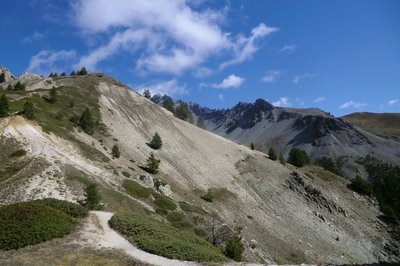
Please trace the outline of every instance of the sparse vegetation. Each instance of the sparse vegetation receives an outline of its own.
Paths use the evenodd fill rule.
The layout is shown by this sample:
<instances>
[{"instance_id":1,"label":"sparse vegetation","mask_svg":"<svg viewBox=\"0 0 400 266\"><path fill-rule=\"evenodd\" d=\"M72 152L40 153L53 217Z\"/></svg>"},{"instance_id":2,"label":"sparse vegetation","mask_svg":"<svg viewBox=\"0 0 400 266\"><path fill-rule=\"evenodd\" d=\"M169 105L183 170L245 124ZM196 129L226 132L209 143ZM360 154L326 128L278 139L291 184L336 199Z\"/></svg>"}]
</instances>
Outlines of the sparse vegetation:
<instances>
[{"instance_id":1,"label":"sparse vegetation","mask_svg":"<svg viewBox=\"0 0 400 266\"><path fill-rule=\"evenodd\" d=\"M54 238L61 237L68 234L74 229L78 222L72 217L60 210L40 204L25 202L0 207L0 250L4 250L17 249L25 246L37 244Z\"/></svg>"},{"instance_id":2,"label":"sparse vegetation","mask_svg":"<svg viewBox=\"0 0 400 266\"><path fill-rule=\"evenodd\" d=\"M206 212L203 208L196 206L190 205L189 203L185 202L179 202L179 204L182 210L186 212L189 212L201 214L206 214Z\"/></svg>"},{"instance_id":3,"label":"sparse vegetation","mask_svg":"<svg viewBox=\"0 0 400 266\"><path fill-rule=\"evenodd\" d=\"M26 155L26 151L24 149L21 149L17 150L15 152L11 153L9 157L12 158L21 157Z\"/></svg>"},{"instance_id":4,"label":"sparse vegetation","mask_svg":"<svg viewBox=\"0 0 400 266\"><path fill-rule=\"evenodd\" d=\"M191 232L186 230L180 230L172 226L154 219L146 215L140 215L132 213L121 213L113 216L109 223L111 227L127 237L129 241L133 243L143 250L166 257L175 259L196 261L203 262L219 262L227 260L218 249L205 240Z\"/></svg>"},{"instance_id":5,"label":"sparse vegetation","mask_svg":"<svg viewBox=\"0 0 400 266\"><path fill-rule=\"evenodd\" d=\"M114 158L119 158L120 156L120 150L118 146L118 145L115 144L112 148L112 154Z\"/></svg>"},{"instance_id":6,"label":"sparse vegetation","mask_svg":"<svg viewBox=\"0 0 400 266\"><path fill-rule=\"evenodd\" d=\"M333 173L340 176L343 176L343 173L340 168L341 164L340 160L330 157L322 157L315 162L315 164L320 166L324 168L324 169Z\"/></svg>"},{"instance_id":7,"label":"sparse vegetation","mask_svg":"<svg viewBox=\"0 0 400 266\"><path fill-rule=\"evenodd\" d=\"M370 195L372 191L372 189L369 183L361 177L360 176L356 176L352 181L350 185L349 184L349 188L358 193L364 195Z\"/></svg>"},{"instance_id":8,"label":"sparse vegetation","mask_svg":"<svg viewBox=\"0 0 400 266\"><path fill-rule=\"evenodd\" d=\"M146 169L148 173L154 174L158 173L159 166L160 162L160 160L155 157L153 151L148 158L147 160L147 164Z\"/></svg>"},{"instance_id":9,"label":"sparse vegetation","mask_svg":"<svg viewBox=\"0 0 400 266\"><path fill-rule=\"evenodd\" d=\"M150 143L150 147L154 149L160 149L162 146L162 140L159 134L156 132L153 137Z\"/></svg>"},{"instance_id":10,"label":"sparse vegetation","mask_svg":"<svg viewBox=\"0 0 400 266\"><path fill-rule=\"evenodd\" d=\"M234 234L228 241L226 244L225 251L226 252L224 252L227 257L232 259L238 262L242 261L242 255L245 249L243 243L241 242L241 238L239 235L235 234Z\"/></svg>"},{"instance_id":11,"label":"sparse vegetation","mask_svg":"<svg viewBox=\"0 0 400 266\"><path fill-rule=\"evenodd\" d=\"M293 165L297 167L302 167L310 163L310 159L306 152L303 150L295 147L291 149L291 150L289 153L288 162Z\"/></svg>"},{"instance_id":12,"label":"sparse vegetation","mask_svg":"<svg viewBox=\"0 0 400 266\"><path fill-rule=\"evenodd\" d=\"M183 228L187 228L191 227L191 225L186 218L186 216L182 213L177 211L173 211L173 212L168 213L167 218L168 221L175 227L183 229Z\"/></svg>"},{"instance_id":13,"label":"sparse vegetation","mask_svg":"<svg viewBox=\"0 0 400 266\"><path fill-rule=\"evenodd\" d=\"M201 196L202 199L208 202L212 202L215 200L220 200L224 198L226 198L230 196L233 196L234 194L225 188L210 188L205 195Z\"/></svg>"},{"instance_id":14,"label":"sparse vegetation","mask_svg":"<svg viewBox=\"0 0 400 266\"><path fill-rule=\"evenodd\" d=\"M255 150L255 146L253 142L251 142L250 147L251 150Z\"/></svg>"},{"instance_id":15,"label":"sparse vegetation","mask_svg":"<svg viewBox=\"0 0 400 266\"><path fill-rule=\"evenodd\" d=\"M125 179L123 182L123 186L128 193L130 195L136 198L147 198L154 192L149 188L147 188L132 180Z\"/></svg>"}]
</instances>

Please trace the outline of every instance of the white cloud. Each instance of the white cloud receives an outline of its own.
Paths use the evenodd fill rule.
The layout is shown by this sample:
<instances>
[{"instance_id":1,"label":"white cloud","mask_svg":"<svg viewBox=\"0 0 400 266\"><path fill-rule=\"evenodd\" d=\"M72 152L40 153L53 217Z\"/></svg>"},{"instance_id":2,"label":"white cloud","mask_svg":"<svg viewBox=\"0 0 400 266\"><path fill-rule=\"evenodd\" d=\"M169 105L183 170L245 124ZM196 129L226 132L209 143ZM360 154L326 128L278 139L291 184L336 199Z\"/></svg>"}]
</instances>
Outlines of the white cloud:
<instances>
[{"instance_id":1,"label":"white cloud","mask_svg":"<svg viewBox=\"0 0 400 266\"><path fill-rule=\"evenodd\" d=\"M314 98L314 102L319 103L323 102L327 100L326 98L321 96L322 97L319 97L315 99Z\"/></svg>"},{"instance_id":2,"label":"white cloud","mask_svg":"<svg viewBox=\"0 0 400 266\"><path fill-rule=\"evenodd\" d=\"M281 52L289 54L295 51L296 49L296 45L292 44L288 45L287 44L285 45L281 48L280 47L279 52Z\"/></svg>"},{"instance_id":3,"label":"white cloud","mask_svg":"<svg viewBox=\"0 0 400 266\"><path fill-rule=\"evenodd\" d=\"M347 101L349 102L344 103L338 107L341 109L352 108L359 108L363 107L367 105L366 103L360 103L352 101Z\"/></svg>"},{"instance_id":4,"label":"white cloud","mask_svg":"<svg viewBox=\"0 0 400 266\"><path fill-rule=\"evenodd\" d=\"M304 73L305 74L298 75L294 77L293 81L295 84L299 84L301 80L302 81L306 79L310 79L313 78L317 76L316 74Z\"/></svg>"},{"instance_id":5,"label":"white cloud","mask_svg":"<svg viewBox=\"0 0 400 266\"><path fill-rule=\"evenodd\" d=\"M285 97L281 97L279 100L272 103L274 106L283 107L288 107L292 106L292 104L289 99L290 98Z\"/></svg>"},{"instance_id":6,"label":"white cloud","mask_svg":"<svg viewBox=\"0 0 400 266\"><path fill-rule=\"evenodd\" d=\"M223 89L236 88L240 87L245 81L245 78L240 77L233 74L225 78L222 82L217 84L213 84L212 87L217 88Z\"/></svg>"},{"instance_id":7,"label":"white cloud","mask_svg":"<svg viewBox=\"0 0 400 266\"><path fill-rule=\"evenodd\" d=\"M224 100L224 95L223 94L219 94L218 97L219 100L222 101Z\"/></svg>"},{"instance_id":8,"label":"white cloud","mask_svg":"<svg viewBox=\"0 0 400 266\"><path fill-rule=\"evenodd\" d=\"M220 69L223 69L230 65L239 64L252 57L253 55L259 48L256 44L256 41L269 35L279 30L278 28L270 27L262 23L257 27L252 29L251 33L249 37L239 36L237 42L233 44L234 54L233 59L229 60L225 62L220 65Z\"/></svg>"},{"instance_id":9,"label":"white cloud","mask_svg":"<svg viewBox=\"0 0 400 266\"><path fill-rule=\"evenodd\" d=\"M187 89L186 85L179 85L176 79L174 79L167 81L153 84L149 85L142 85L137 88L138 93L143 93L144 90L148 89L151 93L153 95L159 94L171 96L178 95L185 95L189 93L188 89Z\"/></svg>"},{"instance_id":10,"label":"white cloud","mask_svg":"<svg viewBox=\"0 0 400 266\"><path fill-rule=\"evenodd\" d=\"M44 34L43 34L39 32L35 31L34 33L24 38L23 37L22 43L26 44L41 40L42 39L44 38Z\"/></svg>"},{"instance_id":11,"label":"white cloud","mask_svg":"<svg viewBox=\"0 0 400 266\"><path fill-rule=\"evenodd\" d=\"M54 51L48 50L42 50L37 54L31 57L29 65L27 71L32 72L38 73L43 75L47 75L51 72L62 72L66 70L66 68L70 68L72 62L76 57L76 50L71 50L67 51L67 50Z\"/></svg>"},{"instance_id":12,"label":"white cloud","mask_svg":"<svg viewBox=\"0 0 400 266\"><path fill-rule=\"evenodd\" d=\"M262 79L262 81L269 83L275 82L281 75L282 73L282 71L269 71Z\"/></svg>"},{"instance_id":13,"label":"white cloud","mask_svg":"<svg viewBox=\"0 0 400 266\"><path fill-rule=\"evenodd\" d=\"M390 100L388 103L389 106L393 106L397 104L398 102L399 104L399 99L392 99L394 100Z\"/></svg>"},{"instance_id":14,"label":"white cloud","mask_svg":"<svg viewBox=\"0 0 400 266\"><path fill-rule=\"evenodd\" d=\"M261 24L253 29L249 37L240 36L237 40L227 32L223 31L219 25L226 15L226 8L220 12L209 9L203 9L199 11L193 9L193 4L184 0L137 0L133 2L129 0L110 1L106 0L89 1L77 0L73 6L73 15L75 24L81 29L84 34L92 35L111 36L107 44L92 51L81 60L82 63L86 62L95 68L98 63L112 56L121 51L137 51L138 56L136 66L140 70L145 71L171 73L177 75L189 69L195 69L204 63L212 56L226 55L235 58L225 63L224 67L233 64L242 62L250 57L258 48L254 43L277 29ZM133 32L146 32L145 36L132 36Z\"/></svg>"}]
</instances>

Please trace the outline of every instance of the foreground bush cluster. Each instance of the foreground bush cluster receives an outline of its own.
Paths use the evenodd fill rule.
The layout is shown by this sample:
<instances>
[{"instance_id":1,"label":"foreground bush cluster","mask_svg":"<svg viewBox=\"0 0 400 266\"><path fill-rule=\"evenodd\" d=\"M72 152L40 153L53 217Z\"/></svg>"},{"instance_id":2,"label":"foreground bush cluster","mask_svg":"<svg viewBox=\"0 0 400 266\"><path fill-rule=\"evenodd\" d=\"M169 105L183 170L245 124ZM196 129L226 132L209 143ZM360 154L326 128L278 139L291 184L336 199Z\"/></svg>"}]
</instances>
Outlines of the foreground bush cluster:
<instances>
[{"instance_id":1,"label":"foreground bush cluster","mask_svg":"<svg viewBox=\"0 0 400 266\"><path fill-rule=\"evenodd\" d=\"M87 210L83 207L77 204L71 203L64 201L52 199L45 199L31 202L24 202L0 207L0 250L7 250L16 249L50 240L54 238L62 237L73 231L79 221L73 217L83 217L87 214Z\"/></svg>"},{"instance_id":2,"label":"foreground bush cluster","mask_svg":"<svg viewBox=\"0 0 400 266\"><path fill-rule=\"evenodd\" d=\"M146 251L173 259L187 260L203 262L218 262L228 260L223 255L220 250L192 232L184 230L180 230L168 224L156 220L147 215L139 215L132 213L123 213L114 215L110 221L110 226L115 230L126 236L128 240L136 245L140 248Z\"/></svg>"}]
</instances>

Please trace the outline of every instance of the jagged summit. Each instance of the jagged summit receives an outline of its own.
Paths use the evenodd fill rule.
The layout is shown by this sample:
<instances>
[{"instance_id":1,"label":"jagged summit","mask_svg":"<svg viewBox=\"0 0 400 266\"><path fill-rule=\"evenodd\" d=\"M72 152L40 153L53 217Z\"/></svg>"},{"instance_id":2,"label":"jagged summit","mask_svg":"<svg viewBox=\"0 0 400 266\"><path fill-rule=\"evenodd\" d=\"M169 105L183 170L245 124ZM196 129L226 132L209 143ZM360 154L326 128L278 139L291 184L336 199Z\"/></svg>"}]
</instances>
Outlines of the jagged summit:
<instances>
[{"instance_id":1,"label":"jagged summit","mask_svg":"<svg viewBox=\"0 0 400 266\"><path fill-rule=\"evenodd\" d=\"M1 83L10 82L12 81L16 78L15 77L7 68L0 65L0 85Z\"/></svg>"}]
</instances>

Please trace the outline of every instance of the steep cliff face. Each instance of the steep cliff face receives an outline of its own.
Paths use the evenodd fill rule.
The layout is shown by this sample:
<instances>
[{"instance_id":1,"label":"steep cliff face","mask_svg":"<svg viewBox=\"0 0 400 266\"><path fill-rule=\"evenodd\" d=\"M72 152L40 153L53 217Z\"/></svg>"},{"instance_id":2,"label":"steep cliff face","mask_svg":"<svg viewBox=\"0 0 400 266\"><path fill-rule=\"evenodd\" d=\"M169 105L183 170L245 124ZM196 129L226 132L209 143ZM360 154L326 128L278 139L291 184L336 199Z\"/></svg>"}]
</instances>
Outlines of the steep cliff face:
<instances>
[{"instance_id":1,"label":"steep cliff face","mask_svg":"<svg viewBox=\"0 0 400 266\"><path fill-rule=\"evenodd\" d=\"M0 64L0 84L12 81L16 78L15 77L7 68L3 67Z\"/></svg>"},{"instance_id":2,"label":"steep cliff face","mask_svg":"<svg viewBox=\"0 0 400 266\"><path fill-rule=\"evenodd\" d=\"M347 189L348 181L316 167L300 169L269 160L263 152L255 151L175 118L172 113L155 104L111 78L99 73L85 76L65 77L50 79L57 88L59 100L53 104L43 100L49 93L45 90L33 90L18 92L18 97L14 97L16 92L8 91L14 111L18 111L24 101L29 98L35 105L37 116L32 120L27 120L17 115L0 120L0 148L7 153L0 155L6 171L0 172L0 204L4 204L45 197L54 197L78 202L84 194L82 179L97 183L100 189L106 211L117 212L121 210L146 211L161 220L167 220L157 212L151 200L131 196L123 186L125 180L133 180L146 186L145 180L156 179L170 188L168 194L177 205L183 201L203 208L206 212L230 228L243 227L243 239L246 249L246 259L252 262L281 263L370 263L378 261L395 261L399 259L387 250L387 245L396 245L387 232L387 228L377 217L380 213L375 203L368 198L360 196ZM277 142L293 140L307 126L321 136L318 140L330 137L342 128L340 122L317 110L293 111L275 107L261 100L253 104L239 104L232 110L214 111L200 108L196 115L211 115L206 121L208 127L219 133L234 136L245 143L255 128L261 134L256 139L263 140L263 126L267 135L273 134ZM78 129L70 118L75 114L80 114L86 107L90 108L97 121L97 129L91 137ZM149 174L144 171L147 158L152 151L160 161L159 174ZM153 150L148 144L155 131L160 134L164 146L159 150ZM201 199L208 191L214 191L216 196L212 203ZM114 145L118 145L121 152L121 158L113 158L110 151ZM27 153L17 159L10 155L21 148ZM308 117L313 112L320 113L324 119ZM37 86L46 78L32 83L32 87ZM192 214L191 219L202 222ZM8 168L13 163L19 168ZM229 113L229 120L223 117ZM313 145L306 141L303 145Z\"/></svg>"}]
</instances>

